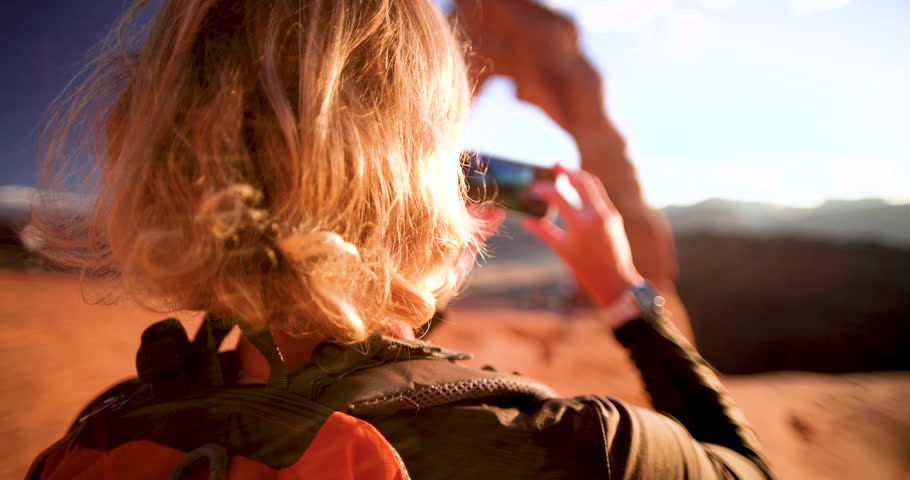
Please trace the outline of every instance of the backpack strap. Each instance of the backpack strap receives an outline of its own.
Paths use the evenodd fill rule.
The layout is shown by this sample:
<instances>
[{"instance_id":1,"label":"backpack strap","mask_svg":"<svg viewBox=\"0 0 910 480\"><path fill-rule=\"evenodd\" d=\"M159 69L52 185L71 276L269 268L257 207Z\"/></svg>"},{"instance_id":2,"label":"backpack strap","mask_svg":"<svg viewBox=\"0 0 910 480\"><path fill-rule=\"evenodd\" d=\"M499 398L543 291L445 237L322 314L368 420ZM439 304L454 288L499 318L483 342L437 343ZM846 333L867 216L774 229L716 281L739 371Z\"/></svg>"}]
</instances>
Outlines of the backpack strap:
<instances>
[{"instance_id":1,"label":"backpack strap","mask_svg":"<svg viewBox=\"0 0 910 480\"><path fill-rule=\"evenodd\" d=\"M265 356L269 365L269 377L267 381L267 386L280 389L286 389L288 385L287 374L287 369L282 355L272 335L270 327L266 326L257 327L241 326L244 337Z\"/></svg>"},{"instance_id":2,"label":"backpack strap","mask_svg":"<svg viewBox=\"0 0 910 480\"><path fill-rule=\"evenodd\" d=\"M186 367L192 354L188 337L183 325L173 317L160 321L146 328L141 337L141 344L136 356L137 375L141 382L150 386L155 397L165 397L188 389L190 385L190 374Z\"/></svg>"},{"instance_id":3,"label":"backpack strap","mask_svg":"<svg viewBox=\"0 0 910 480\"><path fill-rule=\"evenodd\" d=\"M237 368L233 361L233 354L219 354L218 350L224 340L234 327L233 322L207 314L197 332L192 342L192 347L198 356L199 369L196 376L196 382L211 387L221 387L228 383L232 383L236 375Z\"/></svg>"},{"instance_id":4,"label":"backpack strap","mask_svg":"<svg viewBox=\"0 0 910 480\"><path fill-rule=\"evenodd\" d=\"M183 326L177 319L169 318L158 322L150 326L143 332L141 344L136 356L137 374L140 383L151 389L152 397L158 399L171 397L194 389L219 388L234 382L237 372L233 351L219 354L218 350L224 339L235 325L231 322L207 313L192 342L190 342Z\"/></svg>"},{"instance_id":5,"label":"backpack strap","mask_svg":"<svg viewBox=\"0 0 910 480\"><path fill-rule=\"evenodd\" d=\"M454 362L471 358L469 354L448 350L420 340L399 340L377 334L366 343L350 346L325 343L316 349L310 365L291 374L289 389L332 408L355 416L392 414L402 410L412 410L464 401L541 400L558 396L554 391L542 383L514 374L505 374L489 370L477 370Z\"/></svg>"}]
</instances>

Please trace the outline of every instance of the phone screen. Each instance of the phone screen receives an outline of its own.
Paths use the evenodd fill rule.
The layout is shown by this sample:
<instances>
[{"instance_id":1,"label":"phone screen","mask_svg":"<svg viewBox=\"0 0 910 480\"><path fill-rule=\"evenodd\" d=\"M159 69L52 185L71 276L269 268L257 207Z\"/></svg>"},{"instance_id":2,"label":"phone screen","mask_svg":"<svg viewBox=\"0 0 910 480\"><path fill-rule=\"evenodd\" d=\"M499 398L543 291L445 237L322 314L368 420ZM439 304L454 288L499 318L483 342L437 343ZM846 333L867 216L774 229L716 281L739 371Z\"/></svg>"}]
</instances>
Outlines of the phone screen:
<instances>
[{"instance_id":1,"label":"phone screen","mask_svg":"<svg viewBox=\"0 0 910 480\"><path fill-rule=\"evenodd\" d=\"M491 202L507 209L538 217L550 216L552 212L548 204L541 198L531 192L530 187L537 181L555 182L556 175L553 169L514 161L482 153L466 152L466 159L464 163L465 175L468 185L468 195L472 200L480 202Z\"/></svg>"}]
</instances>

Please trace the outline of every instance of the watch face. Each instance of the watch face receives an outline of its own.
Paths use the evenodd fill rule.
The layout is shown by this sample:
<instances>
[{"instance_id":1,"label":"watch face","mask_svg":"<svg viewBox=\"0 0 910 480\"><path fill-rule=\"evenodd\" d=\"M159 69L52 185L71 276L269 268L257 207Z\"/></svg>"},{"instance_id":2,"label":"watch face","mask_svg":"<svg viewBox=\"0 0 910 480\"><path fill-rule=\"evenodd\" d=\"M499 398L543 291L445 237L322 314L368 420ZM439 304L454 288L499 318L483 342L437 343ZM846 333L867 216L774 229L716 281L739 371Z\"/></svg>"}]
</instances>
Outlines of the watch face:
<instances>
[{"instance_id":1,"label":"watch face","mask_svg":"<svg viewBox=\"0 0 910 480\"><path fill-rule=\"evenodd\" d=\"M658 293L649 282L645 282L643 285L633 288L632 292L642 312L647 315L659 315L662 311L665 304L665 299L661 296Z\"/></svg>"}]
</instances>

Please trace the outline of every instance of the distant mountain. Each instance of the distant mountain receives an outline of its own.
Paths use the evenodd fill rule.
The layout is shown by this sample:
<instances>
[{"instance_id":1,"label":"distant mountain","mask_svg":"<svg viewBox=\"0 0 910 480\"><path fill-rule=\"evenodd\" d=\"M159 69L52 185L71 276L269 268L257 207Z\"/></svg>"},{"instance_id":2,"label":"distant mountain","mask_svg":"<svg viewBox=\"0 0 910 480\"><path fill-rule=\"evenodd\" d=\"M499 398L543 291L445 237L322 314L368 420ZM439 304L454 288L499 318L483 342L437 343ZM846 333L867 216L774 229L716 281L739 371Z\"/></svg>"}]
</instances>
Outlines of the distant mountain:
<instances>
[{"instance_id":1,"label":"distant mountain","mask_svg":"<svg viewBox=\"0 0 910 480\"><path fill-rule=\"evenodd\" d=\"M692 233L676 235L680 274L676 285L689 313L700 350L721 372L742 374L779 370L802 370L831 373L910 369L910 265L910 250L861 241L830 241L793 236L720 233Z\"/></svg>"},{"instance_id":2,"label":"distant mountain","mask_svg":"<svg viewBox=\"0 0 910 480\"><path fill-rule=\"evenodd\" d=\"M878 201L829 202L813 210L714 200L697 205L676 218L676 242L680 273L676 285L689 313L701 352L726 374L785 370L804 370L831 373L909 369L910 307L910 247L900 236L889 237L893 243L905 242L902 248L883 245L881 232L889 232L880 212L894 216L893 224L907 227L907 206L893 207ZM476 269L462 301L467 303L535 309L565 310L571 288L567 287L565 270L551 252L520 227L517 218L509 215L500 233L488 242L494 256L489 263ZM799 235L784 233L783 225L803 227ZM846 227L862 226L864 221L874 228L850 230ZM720 232L698 232L716 226Z\"/></svg>"},{"instance_id":3,"label":"distant mountain","mask_svg":"<svg viewBox=\"0 0 910 480\"><path fill-rule=\"evenodd\" d=\"M720 199L711 199L688 206L669 206L664 209L676 235L701 232L790 235L837 240L853 240L874 241L882 244L901 247L910 247L910 204L892 205L880 199L840 200L830 200L815 208L790 207L754 202L745 202Z\"/></svg>"}]
</instances>

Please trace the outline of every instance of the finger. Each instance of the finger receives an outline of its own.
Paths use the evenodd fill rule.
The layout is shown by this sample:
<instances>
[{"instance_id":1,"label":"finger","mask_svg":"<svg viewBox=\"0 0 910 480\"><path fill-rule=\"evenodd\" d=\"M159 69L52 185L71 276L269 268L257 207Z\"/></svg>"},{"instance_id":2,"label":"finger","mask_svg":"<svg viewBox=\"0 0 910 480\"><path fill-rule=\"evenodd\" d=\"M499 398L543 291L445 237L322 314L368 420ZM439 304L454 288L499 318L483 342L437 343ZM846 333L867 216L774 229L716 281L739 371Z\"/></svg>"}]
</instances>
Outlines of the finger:
<instances>
[{"instance_id":1,"label":"finger","mask_svg":"<svg viewBox=\"0 0 910 480\"><path fill-rule=\"evenodd\" d=\"M595 175L585 170L578 170L578 174L582 182L587 185L589 193L592 197L596 198L600 205L606 207L608 211L615 211L615 207L601 179Z\"/></svg>"},{"instance_id":2,"label":"finger","mask_svg":"<svg viewBox=\"0 0 910 480\"><path fill-rule=\"evenodd\" d=\"M532 193L539 195L548 205L555 206L560 216L568 223L574 222L577 216L577 210L559 193L554 184L546 182L537 182L532 187Z\"/></svg>"},{"instance_id":3,"label":"finger","mask_svg":"<svg viewBox=\"0 0 910 480\"><path fill-rule=\"evenodd\" d=\"M488 205L478 205L469 203L465 206L470 215L480 222L484 226L484 230L495 231L505 218L505 212L503 209Z\"/></svg>"},{"instance_id":4,"label":"finger","mask_svg":"<svg viewBox=\"0 0 910 480\"><path fill-rule=\"evenodd\" d=\"M553 224L550 220L543 218L527 218L522 221L522 226L558 255L562 256L563 245L565 240L565 231Z\"/></svg>"},{"instance_id":5,"label":"finger","mask_svg":"<svg viewBox=\"0 0 910 480\"><path fill-rule=\"evenodd\" d=\"M479 237L480 241L484 242L498 230L505 218L505 212L503 209L491 207L485 207L483 214L477 217L481 222L480 227L476 235Z\"/></svg>"},{"instance_id":6,"label":"finger","mask_svg":"<svg viewBox=\"0 0 910 480\"><path fill-rule=\"evenodd\" d=\"M477 220L479 224L477 229L474 233L472 245L472 250L475 254L480 245L484 244L499 228L505 219L505 211L499 208L488 206L483 206L468 204L467 208L470 214Z\"/></svg>"},{"instance_id":7,"label":"finger","mask_svg":"<svg viewBox=\"0 0 910 480\"><path fill-rule=\"evenodd\" d=\"M609 205L606 191L599 179L588 173L582 170L570 170L560 164L556 164L555 171L559 174L564 174L578 194L584 209L597 209Z\"/></svg>"}]
</instances>

